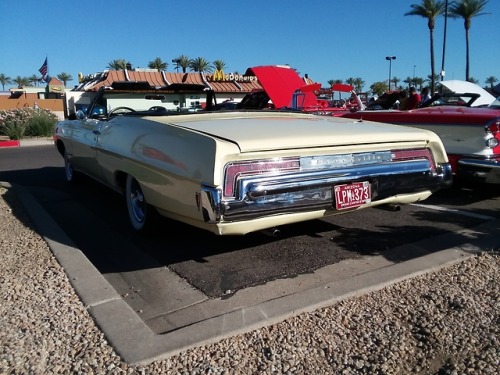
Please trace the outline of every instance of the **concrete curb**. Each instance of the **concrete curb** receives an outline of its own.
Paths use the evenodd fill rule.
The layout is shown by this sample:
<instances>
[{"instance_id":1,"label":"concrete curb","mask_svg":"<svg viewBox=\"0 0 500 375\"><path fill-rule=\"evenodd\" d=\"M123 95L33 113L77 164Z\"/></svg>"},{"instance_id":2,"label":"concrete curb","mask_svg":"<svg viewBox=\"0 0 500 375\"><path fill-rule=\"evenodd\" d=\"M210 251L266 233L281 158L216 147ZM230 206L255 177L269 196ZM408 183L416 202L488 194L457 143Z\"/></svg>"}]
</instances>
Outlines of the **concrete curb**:
<instances>
[{"instance_id":1,"label":"concrete curb","mask_svg":"<svg viewBox=\"0 0 500 375\"><path fill-rule=\"evenodd\" d=\"M20 146L20 141L18 140L0 140L0 147L16 147Z\"/></svg>"},{"instance_id":2,"label":"concrete curb","mask_svg":"<svg viewBox=\"0 0 500 375\"><path fill-rule=\"evenodd\" d=\"M36 146L53 144L54 142L52 138L50 137L38 137L34 138L29 138L18 140L0 140L0 148L14 147L27 146Z\"/></svg>"},{"instance_id":3,"label":"concrete curb","mask_svg":"<svg viewBox=\"0 0 500 375\"><path fill-rule=\"evenodd\" d=\"M470 242L435 252L400 263L389 263L382 261L379 268L359 273L355 276L327 283L321 286L271 299L249 306L242 307L208 319L198 321L173 331L162 334L155 334L139 316L121 297L85 256L72 242L27 189L0 182L2 186L12 189L40 234L45 240L56 258L65 270L71 283L109 342L124 361L130 364L146 364L156 360L164 359L187 349L219 341L224 338L247 332L283 321L287 318L334 304L344 299L362 295L419 275L435 271L462 261L485 249L490 249L499 245L500 239L494 236L500 229L500 220L492 220L465 231ZM448 234L427 240L423 240L411 246L422 248L428 241L428 248L432 248L437 242L448 243L454 234Z\"/></svg>"}]
</instances>

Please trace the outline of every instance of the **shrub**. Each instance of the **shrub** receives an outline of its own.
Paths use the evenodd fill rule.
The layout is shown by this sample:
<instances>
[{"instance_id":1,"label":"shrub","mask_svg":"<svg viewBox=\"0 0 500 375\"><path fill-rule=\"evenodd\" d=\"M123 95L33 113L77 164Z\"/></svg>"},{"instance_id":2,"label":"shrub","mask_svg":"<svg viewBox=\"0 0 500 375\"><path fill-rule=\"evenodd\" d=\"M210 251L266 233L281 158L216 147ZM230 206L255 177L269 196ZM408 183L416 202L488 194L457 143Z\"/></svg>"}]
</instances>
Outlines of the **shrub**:
<instances>
[{"instance_id":1,"label":"shrub","mask_svg":"<svg viewBox=\"0 0 500 375\"><path fill-rule=\"evenodd\" d=\"M0 135L6 135L12 140L19 140L26 136L50 136L57 121L57 117L50 111L43 109L22 108L4 111L0 111Z\"/></svg>"},{"instance_id":2,"label":"shrub","mask_svg":"<svg viewBox=\"0 0 500 375\"><path fill-rule=\"evenodd\" d=\"M40 110L35 110L31 117L28 120L27 132L26 135L31 136L43 136L47 137L52 135L54 127L57 121L57 117L51 112L47 110L39 109Z\"/></svg>"}]
</instances>

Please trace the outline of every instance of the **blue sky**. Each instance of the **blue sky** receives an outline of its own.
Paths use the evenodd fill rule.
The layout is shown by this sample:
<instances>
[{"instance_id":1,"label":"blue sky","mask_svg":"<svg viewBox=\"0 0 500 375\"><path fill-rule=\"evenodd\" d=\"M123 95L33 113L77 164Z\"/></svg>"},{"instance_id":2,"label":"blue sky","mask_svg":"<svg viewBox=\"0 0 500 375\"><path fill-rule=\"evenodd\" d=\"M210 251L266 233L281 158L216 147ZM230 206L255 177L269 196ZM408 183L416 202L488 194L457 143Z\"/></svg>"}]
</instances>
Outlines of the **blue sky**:
<instances>
[{"instance_id":1,"label":"blue sky","mask_svg":"<svg viewBox=\"0 0 500 375\"><path fill-rule=\"evenodd\" d=\"M105 70L113 59L127 59L135 67L147 67L147 63L158 57L169 63L168 71L175 70L171 60L183 54L190 58L203 57L209 61L222 60L226 63L226 71L243 73L249 67L261 65L287 64L326 87L329 79L363 78L366 91L373 82L388 80L389 64L385 57L391 55L396 56L391 68L391 76L403 79L414 76L426 78L430 71L429 32L426 19L418 16L404 16L412 4L420 4L422 0L316 0L300 1L296 0L210 1L203 0L180 1L158 0L127 1L121 0L0 0L0 72L10 77L39 75L38 70L47 55L50 75L55 76L62 72L70 73L74 79L68 85L76 84L78 73L89 74ZM493 76L500 80L500 0L490 0L486 10L488 14L473 19L470 34L470 73L483 87L486 77ZM462 19L449 19L446 46L445 67L446 79L465 79L465 33ZM441 69L443 41L444 18L437 18L435 33L435 60L436 74Z\"/></svg>"}]
</instances>

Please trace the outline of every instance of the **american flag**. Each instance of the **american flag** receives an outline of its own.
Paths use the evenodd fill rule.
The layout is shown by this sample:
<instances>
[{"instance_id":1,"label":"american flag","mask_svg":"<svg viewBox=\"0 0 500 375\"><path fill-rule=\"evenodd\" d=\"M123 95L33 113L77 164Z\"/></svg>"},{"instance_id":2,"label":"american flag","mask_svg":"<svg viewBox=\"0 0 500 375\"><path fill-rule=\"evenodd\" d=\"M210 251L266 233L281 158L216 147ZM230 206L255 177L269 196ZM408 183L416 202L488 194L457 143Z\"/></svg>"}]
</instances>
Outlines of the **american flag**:
<instances>
[{"instance_id":1,"label":"american flag","mask_svg":"<svg viewBox=\"0 0 500 375\"><path fill-rule=\"evenodd\" d=\"M47 58L46 58L43 64L40 68L39 71L42 75L42 79L43 77L44 79L48 72L48 63Z\"/></svg>"}]
</instances>

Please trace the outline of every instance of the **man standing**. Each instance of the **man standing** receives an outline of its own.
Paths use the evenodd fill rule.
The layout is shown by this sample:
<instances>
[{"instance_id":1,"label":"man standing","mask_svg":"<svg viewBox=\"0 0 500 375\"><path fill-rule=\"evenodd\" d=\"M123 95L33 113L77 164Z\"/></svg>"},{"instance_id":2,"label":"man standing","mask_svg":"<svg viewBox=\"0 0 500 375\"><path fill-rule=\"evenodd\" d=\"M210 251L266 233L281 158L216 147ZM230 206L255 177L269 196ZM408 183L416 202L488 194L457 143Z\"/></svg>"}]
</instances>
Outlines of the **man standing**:
<instances>
[{"instance_id":1,"label":"man standing","mask_svg":"<svg viewBox=\"0 0 500 375\"><path fill-rule=\"evenodd\" d=\"M414 109L418 108L421 98L419 94L416 91L415 87L410 87L408 100L407 100L405 109L408 110Z\"/></svg>"}]
</instances>

